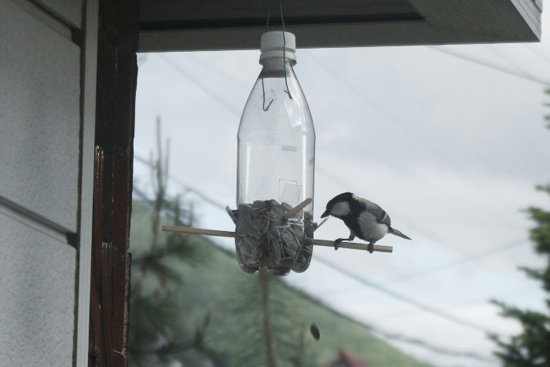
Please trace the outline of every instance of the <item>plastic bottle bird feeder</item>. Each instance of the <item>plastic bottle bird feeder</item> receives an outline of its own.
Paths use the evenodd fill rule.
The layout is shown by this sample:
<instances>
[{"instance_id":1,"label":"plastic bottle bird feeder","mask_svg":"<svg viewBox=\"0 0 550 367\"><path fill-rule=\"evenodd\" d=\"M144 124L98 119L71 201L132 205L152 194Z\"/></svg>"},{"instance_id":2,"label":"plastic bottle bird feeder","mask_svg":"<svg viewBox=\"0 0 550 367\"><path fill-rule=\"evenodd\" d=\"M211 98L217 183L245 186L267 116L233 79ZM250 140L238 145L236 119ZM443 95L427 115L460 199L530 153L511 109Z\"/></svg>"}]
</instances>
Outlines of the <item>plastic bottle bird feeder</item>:
<instances>
[{"instance_id":1,"label":"plastic bottle bird feeder","mask_svg":"<svg viewBox=\"0 0 550 367\"><path fill-rule=\"evenodd\" d=\"M226 209L236 226L236 231L232 232L184 227L163 226L163 230L187 233L231 237L235 237L236 252L240 268L246 272L253 273L262 268L275 275L285 275L291 271L302 272L309 268L314 245L335 246L333 241L313 239L313 233L318 226L313 221L314 170L315 162L315 132L309 108L293 69L296 62L296 42L293 33L272 30L261 35L261 51L260 62L262 69L243 110L238 133L237 192L237 210ZM339 248L366 249L366 244L342 242ZM392 252L392 246L374 245L374 251Z\"/></svg>"},{"instance_id":2,"label":"plastic bottle bird feeder","mask_svg":"<svg viewBox=\"0 0 550 367\"><path fill-rule=\"evenodd\" d=\"M243 110L238 133L237 201L236 222L236 250L240 267L247 272L254 272L265 266L271 274L283 275L292 270L299 272L306 270L311 260L313 246L309 240L313 237L313 205L315 146L315 134L310 111L306 100L293 69L296 63L295 36L290 32L273 31L264 33L261 38L261 51L260 62L262 69ZM309 198L307 205L287 218L286 213Z\"/></svg>"}]
</instances>

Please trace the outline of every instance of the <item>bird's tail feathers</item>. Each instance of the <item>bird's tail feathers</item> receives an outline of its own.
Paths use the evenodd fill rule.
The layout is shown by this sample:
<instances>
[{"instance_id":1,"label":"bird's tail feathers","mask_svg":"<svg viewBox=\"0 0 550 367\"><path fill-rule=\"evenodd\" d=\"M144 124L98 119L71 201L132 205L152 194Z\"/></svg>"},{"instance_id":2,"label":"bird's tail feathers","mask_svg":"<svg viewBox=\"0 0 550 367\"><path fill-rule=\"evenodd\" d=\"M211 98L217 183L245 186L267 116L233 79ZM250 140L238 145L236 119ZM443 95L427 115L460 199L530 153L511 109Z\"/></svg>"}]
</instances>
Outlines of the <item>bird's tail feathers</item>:
<instances>
[{"instance_id":1,"label":"bird's tail feathers","mask_svg":"<svg viewBox=\"0 0 550 367\"><path fill-rule=\"evenodd\" d=\"M410 238L398 230L390 227L389 229L389 233L390 233L397 236L401 237L405 239L411 240L411 238Z\"/></svg>"}]
</instances>

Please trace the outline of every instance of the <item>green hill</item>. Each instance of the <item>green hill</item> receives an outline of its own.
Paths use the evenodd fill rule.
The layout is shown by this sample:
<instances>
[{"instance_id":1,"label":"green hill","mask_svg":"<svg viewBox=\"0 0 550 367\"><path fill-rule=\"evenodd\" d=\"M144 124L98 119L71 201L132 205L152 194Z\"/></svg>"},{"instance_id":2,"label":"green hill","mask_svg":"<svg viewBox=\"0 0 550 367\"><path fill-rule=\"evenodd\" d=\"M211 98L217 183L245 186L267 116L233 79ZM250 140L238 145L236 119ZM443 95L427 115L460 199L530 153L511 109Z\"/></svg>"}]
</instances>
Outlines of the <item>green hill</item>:
<instances>
[{"instance_id":1,"label":"green hill","mask_svg":"<svg viewBox=\"0 0 550 367\"><path fill-rule=\"evenodd\" d=\"M242 272L233 253L221 249L206 237L193 236L192 240L195 251L193 258L199 259L193 264L180 264L177 268L185 281L175 296L181 298L184 305L179 316L192 325L203 320L206 313L210 313L210 322L205 332L204 343L226 361L228 366L244 366L244 358L259 356L254 366L264 365L262 361L265 350L259 350L262 322L260 307L261 300L257 276ZM290 349L283 345L276 346L278 352L298 349L298 344L303 345L302 364L296 362L298 356L290 355L281 357L279 365L284 367L293 360L292 365L313 366L329 366L342 349L367 362L370 367L426 367L431 365L412 358L372 334L367 327L331 309L304 293L287 285L282 278L273 278L270 282L270 306L273 314L274 332L283 334L282 343L290 343ZM135 201L132 215L131 238L131 252L138 253L147 250L151 240L150 210L141 203ZM321 338L316 342L309 332L309 326L313 322L321 329Z\"/></svg>"}]
</instances>

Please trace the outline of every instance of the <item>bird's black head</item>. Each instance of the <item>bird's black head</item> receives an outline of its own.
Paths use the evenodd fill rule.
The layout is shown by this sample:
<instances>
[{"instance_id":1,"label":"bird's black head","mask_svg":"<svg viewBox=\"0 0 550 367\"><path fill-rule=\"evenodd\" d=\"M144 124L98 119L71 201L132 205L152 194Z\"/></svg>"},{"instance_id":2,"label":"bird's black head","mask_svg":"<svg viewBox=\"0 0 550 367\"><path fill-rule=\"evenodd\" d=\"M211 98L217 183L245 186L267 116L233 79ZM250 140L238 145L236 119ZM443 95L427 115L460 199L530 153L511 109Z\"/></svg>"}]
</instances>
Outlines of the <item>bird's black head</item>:
<instances>
[{"instance_id":1,"label":"bird's black head","mask_svg":"<svg viewBox=\"0 0 550 367\"><path fill-rule=\"evenodd\" d=\"M351 192L346 192L336 196L328 202L326 208L325 212L321 216L321 218L331 215L338 217L342 217L348 215L350 212L350 207L349 203L354 200L354 196Z\"/></svg>"}]
</instances>

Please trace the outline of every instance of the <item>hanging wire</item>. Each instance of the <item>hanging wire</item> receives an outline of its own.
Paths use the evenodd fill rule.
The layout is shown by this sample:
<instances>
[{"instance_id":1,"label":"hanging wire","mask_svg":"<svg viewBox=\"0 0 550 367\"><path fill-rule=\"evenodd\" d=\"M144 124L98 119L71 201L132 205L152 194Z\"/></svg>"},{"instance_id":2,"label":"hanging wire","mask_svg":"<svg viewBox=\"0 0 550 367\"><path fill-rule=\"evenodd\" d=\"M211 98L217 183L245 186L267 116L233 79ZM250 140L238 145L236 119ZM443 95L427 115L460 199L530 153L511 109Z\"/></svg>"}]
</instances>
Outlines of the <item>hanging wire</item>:
<instances>
[{"instance_id":1,"label":"hanging wire","mask_svg":"<svg viewBox=\"0 0 550 367\"><path fill-rule=\"evenodd\" d=\"M282 1L283 0L279 0L279 4L280 14L282 26L283 48L283 69L285 73L285 85L286 89L284 92L288 95L290 99L293 99L288 86L288 81L286 67L286 41L285 32L286 32L283 12ZM262 83L263 110L265 113L270 107L273 102L272 98L266 107L265 88L264 83L264 79L263 75L261 79ZM270 0L267 0L266 28L266 31L269 31L270 27Z\"/></svg>"},{"instance_id":2,"label":"hanging wire","mask_svg":"<svg viewBox=\"0 0 550 367\"><path fill-rule=\"evenodd\" d=\"M267 106L264 104L266 103L265 96L264 78L263 76L262 76L261 80L262 84L262 88L263 104L263 111L266 112L269 108L273 102L273 99L271 99L271 100Z\"/></svg>"},{"instance_id":3,"label":"hanging wire","mask_svg":"<svg viewBox=\"0 0 550 367\"><path fill-rule=\"evenodd\" d=\"M261 78L262 86L263 107L263 111L266 113L273 102L273 98L271 100L267 106L266 106L264 79L263 75ZM267 5L266 26L266 32L269 31L270 25L270 0L267 0Z\"/></svg>"},{"instance_id":4,"label":"hanging wire","mask_svg":"<svg viewBox=\"0 0 550 367\"><path fill-rule=\"evenodd\" d=\"M286 30L285 29L285 25L283 13L282 0L279 0L280 15L281 19L283 36L283 66L285 73L285 80L286 92L291 100L292 96L289 90L287 78L286 66L285 62L286 58L286 41L285 34Z\"/></svg>"}]
</instances>

